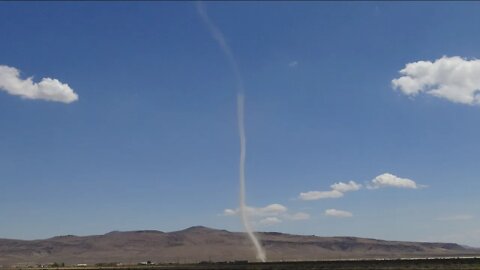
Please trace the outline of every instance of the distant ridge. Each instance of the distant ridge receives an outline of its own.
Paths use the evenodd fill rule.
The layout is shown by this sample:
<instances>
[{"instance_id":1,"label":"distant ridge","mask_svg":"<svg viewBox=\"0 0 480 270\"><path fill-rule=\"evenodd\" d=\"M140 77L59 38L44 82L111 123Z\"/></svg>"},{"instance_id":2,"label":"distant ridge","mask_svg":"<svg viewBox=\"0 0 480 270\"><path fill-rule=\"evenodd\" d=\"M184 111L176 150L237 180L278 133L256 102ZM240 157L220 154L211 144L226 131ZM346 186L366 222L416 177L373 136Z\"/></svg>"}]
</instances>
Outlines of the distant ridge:
<instances>
[{"instance_id":1,"label":"distant ridge","mask_svg":"<svg viewBox=\"0 0 480 270\"><path fill-rule=\"evenodd\" d=\"M28 241L24 240L0 239L0 265L7 266L17 264L46 264L56 262L62 262L68 265L77 264L115 263L134 264L144 261L149 261L161 263L187 263L205 261L225 261L244 260L255 261L255 255L250 243L244 233L226 231L199 226L195 226L180 231L166 232L151 230L129 231L124 232L114 231L102 235L82 236L66 235L53 237L48 239ZM370 258L432 257L459 256L480 256L480 250L463 246L453 243L437 243L390 241L351 237L324 237L286 234L277 232L262 232L258 234L267 253L268 260L275 261Z\"/></svg>"}]
</instances>

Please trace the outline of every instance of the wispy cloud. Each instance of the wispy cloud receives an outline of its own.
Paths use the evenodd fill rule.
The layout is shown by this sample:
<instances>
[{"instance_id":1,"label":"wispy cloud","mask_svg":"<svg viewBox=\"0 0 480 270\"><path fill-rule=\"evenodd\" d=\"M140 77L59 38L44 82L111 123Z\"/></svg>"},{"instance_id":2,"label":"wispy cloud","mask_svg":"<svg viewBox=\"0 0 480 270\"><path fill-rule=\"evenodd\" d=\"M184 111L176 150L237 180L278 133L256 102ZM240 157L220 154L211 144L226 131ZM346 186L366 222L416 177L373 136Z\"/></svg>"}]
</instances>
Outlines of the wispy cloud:
<instances>
[{"instance_id":1,"label":"wispy cloud","mask_svg":"<svg viewBox=\"0 0 480 270\"><path fill-rule=\"evenodd\" d=\"M306 220L310 219L310 215L308 213L300 212L299 212L292 215L286 215L285 218L291 220Z\"/></svg>"},{"instance_id":2,"label":"wispy cloud","mask_svg":"<svg viewBox=\"0 0 480 270\"><path fill-rule=\"evenodd\" d=\"M252 207L248 206L246 209L247 214L254 219L256 224L261 224L259 225L265 226L277 224L286 220L297 221L306 220L310 219L310 215L308 213L300 212L291 213L288 208L280 204L271 204L264 207ZM223 215L228 216L236 216L240 214L240 209L225 209Z\"/></svg>"},{"instance_id":3,"label":"wispy cloud","mask_svg":"<svg viewBox=\"0 0 480 270\"><path fill-rule=\"evenodd\" d=\"M288 65L290 66L288 67L294 68L298 66L299 62L297 61L291 61Z\"/></svg>"},{"instance_id":4,"label":"wispy cloud","mask_svg":"<svg viewBox=\"0 0 480 270\"><path fill-rule=\"evenodd\" d=\"M344 193L354 191L361 189L362 185L357 183L353 181L350 181L346 183L342 182L335 183L330 186L331 190L327 191L312 191L304 192L300 193L299 198L302 200L315 200L331 198L339 198L344 196Z\"/></svg>"},{"instance_id":5,"label":"wispy cloud","mask_svg":"<svg viewBox=\"0 0 480 270\"><path fill-rule=\"evenodd\" d=\"M282 220L277 217L266 217L268 218L264 218L259 221L259 224L265 226L271 226L282 222Z\"/></svg>"},{"instance_id":6,"label":"wispy cloud","mask_svg":"<svg viewBox=\"0 0 480 270\"><path fill-rule=\"evenodd\" d=\"M35 99L66 103L70 103L78 100L78 96L68 84L63 83L56 79L48 78L43 78L37 83L33 82L32 77L21 79L19 70L13 67L2 65L0 65L0 89L12 95L20 96L20 97L28 99Z\"/></svg>"},{"instance_id":7,"label":"wispy cloud","mask_svg":"<svg viewBox=\"0 0 480 270\"><path fill-rule=\"evenodd\" d=\"M346 218L353 217L353 214L350 212L342 210L332 209L328 209L325 211L325 215L328 216L340 218Z\"/></svg>"},{"instance_id":8,"label":"wispy cloud","mask_svg":"<svg viewBox=\"0 0 480 270\"><path fill-rule=\"evenodd\" d=\"M458 214L460 215L456 215L441 217L440 217L435 220L442 221L462 221L471 220L475 217L473 215L465 214Z\"/></svg>"},{"instance_id":9,"label":"wispy cloud","mask_svg":"<svg viewBox=\"0 0 480 270\"><path fill-rule=\"evenodd\" d=\"M375 177L369 184L368 182L367 188L371 189L375 189L387 187L400 188L414 189L418 189L420 187L426 187L418 185L415 181L407 178L402 178L389 173L385 173Z\"/></svg>"},{"instance_id":10,"label":"wispy cloud","mask_svg":"<svg viewBox=\"0 0 480 270\"><path fill-rule=\"evenodd\" d=\"M250 206L246 207L246 212L251 216L261 217L270 216L277 216L285 213L289 210L286 207L280 204L271 204L264 207L258 208L254 207L250 207ZM225 215L229 216L238 214L240 210L238 209L232 210L234 209L225 209L224 212Z\"/></svg>"},{"instance_id":11,"label":"wispy cloud","mask_svg":"<svg viewBox=\"0 0 480 270\"><path fill-rule=\"evenodd\" d=\"M332 191L312 191L304 192L300 193L299 198L302 200L315 200L331 198L338 198L343 197L344 194L341 192L334 190L330 190Z\"/></svg>"},{"instance_id":12,"label":"wispy cloud","mask_svg":"<svg viewBox=\"0 0 480 270\"><path fill-rule=\"evenodd\" d=\"M392 86L408 96L415 96L420 93L424 93L448 100L457 103L473 105L480 105L480 60L474 59L469 60L458 56L450 57L445 56L434 61L419 61L406 64L405 68L400 71L401 77L392 80Z\"/></svg>"}]
</instances>

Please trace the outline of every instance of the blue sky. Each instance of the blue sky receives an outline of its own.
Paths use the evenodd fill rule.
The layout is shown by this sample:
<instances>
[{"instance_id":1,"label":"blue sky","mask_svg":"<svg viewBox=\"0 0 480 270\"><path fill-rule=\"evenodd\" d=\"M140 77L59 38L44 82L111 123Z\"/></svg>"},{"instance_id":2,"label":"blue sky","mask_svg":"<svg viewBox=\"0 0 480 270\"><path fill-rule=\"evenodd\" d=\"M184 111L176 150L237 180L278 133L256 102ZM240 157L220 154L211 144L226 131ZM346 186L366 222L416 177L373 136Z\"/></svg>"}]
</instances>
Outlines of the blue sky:
<instances>
[{"instance_id":1,"label":"blue sky","mask_svg":"<svg viewBox=\"0 0 480 270\"><path fill-rule=\"evenodd\" d=\"M258 230L321 235L346 235L400 240L449 241L480 247L478 165L480 128L477 123L480 112L476 89L479 77L480 7L474 3L365 2L361 3L213 2L206 4L210 17L222 31L238 62L246 87L247 176L247 201L254 209L253 221ZM101 234L114 230L156 229L170 231L197 225L240 231L242 227L238 217L224 214L225 208L235 212L238 202L238 140L236 118L235 79L224 56L198 15L192 2L46 3L22 2L0 2L0 67L0 158L0 238L38 239L63 234ZM302 200L301 193L332 190L331 184L350 181L362 186L357 190L343 193L342 197ZM400 188L394 185L373 186L372 180L386 173L417 183L417 188ZM10 80L14 70L19 71L18 82L34 77L28 86L28 96ZM56 86L40 86L42 78L58 79ZM325 214L332 209L350 213L352 217ZM267 214L265 207L273 204L279 206ZM394 88L391 81L405 77ZM292 217L299 213L307 214L298 220ZM411 69L399 74L411 62Z\"/></svg>"}]
</instances>

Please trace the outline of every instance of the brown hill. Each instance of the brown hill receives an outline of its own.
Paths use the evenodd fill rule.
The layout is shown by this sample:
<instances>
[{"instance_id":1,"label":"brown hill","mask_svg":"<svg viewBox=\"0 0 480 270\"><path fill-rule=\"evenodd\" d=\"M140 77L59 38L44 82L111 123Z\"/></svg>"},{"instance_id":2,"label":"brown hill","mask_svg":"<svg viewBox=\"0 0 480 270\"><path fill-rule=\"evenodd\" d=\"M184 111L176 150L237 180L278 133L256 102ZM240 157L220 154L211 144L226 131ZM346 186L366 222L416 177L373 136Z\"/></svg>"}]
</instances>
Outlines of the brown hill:
<instances>
[{"instance_id":1,"label":"brown hill","mask_svg":"<svg viewBox=\"0 0 480 270\"><path fill-rule=\"evenodd\" d=\"M0 239L0 265L25 264L45 264L55 262L63 262L68 265L81 263L92 264L103 262L119 262L130 264L149 260L155 262L176 262L185 263L189 262L212 261L255 260L255 253L244 233L232 232L197 226L180 231L167 233L159 231L149 231L111 232L103 235L85 236L61 236L48 239L27 241L21 240ZM359 258L387 258L410 257L453 256L471 256L480 254L479 250L473 249L450 243L433 243L388 241L350 237L324 237L295 235L272 232L257 233L266 250L268 259L272 261L287 260L309 260Z\"/></svg>"}]
</instances>

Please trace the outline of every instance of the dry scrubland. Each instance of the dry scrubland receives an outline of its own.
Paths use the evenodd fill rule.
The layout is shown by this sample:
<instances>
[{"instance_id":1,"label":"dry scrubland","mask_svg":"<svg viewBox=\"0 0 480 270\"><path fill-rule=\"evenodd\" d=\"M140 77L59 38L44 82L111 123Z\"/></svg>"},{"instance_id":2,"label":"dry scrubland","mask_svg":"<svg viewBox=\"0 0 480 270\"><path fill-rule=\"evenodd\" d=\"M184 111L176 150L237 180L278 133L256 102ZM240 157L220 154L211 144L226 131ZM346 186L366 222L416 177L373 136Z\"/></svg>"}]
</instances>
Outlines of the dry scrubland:
<instances>
[{"instance_id":1,"label":"dry scrubland","mask_svg":"<svg viewBox=\"0 0 480 270\"><path fill-rule=\"evenodd\" d=\"M448 270L480 270L480 259L474 258L458 258L456 259L427 259L405 260L370 260L348 261L327 261L305 262L284 262L262 263L212 263L190 264L174 264L166 265L144 266L105 267L78 267L56 268L10 268L17 270L33 270L37 269L50 270L112 270L116 269L121 270L160 270L164 269L179 270L260 270L301 270L305 269L314 270L345 270L349 269L358 270L424 270L429 269Z\"/></svg>"}]
</instances>

